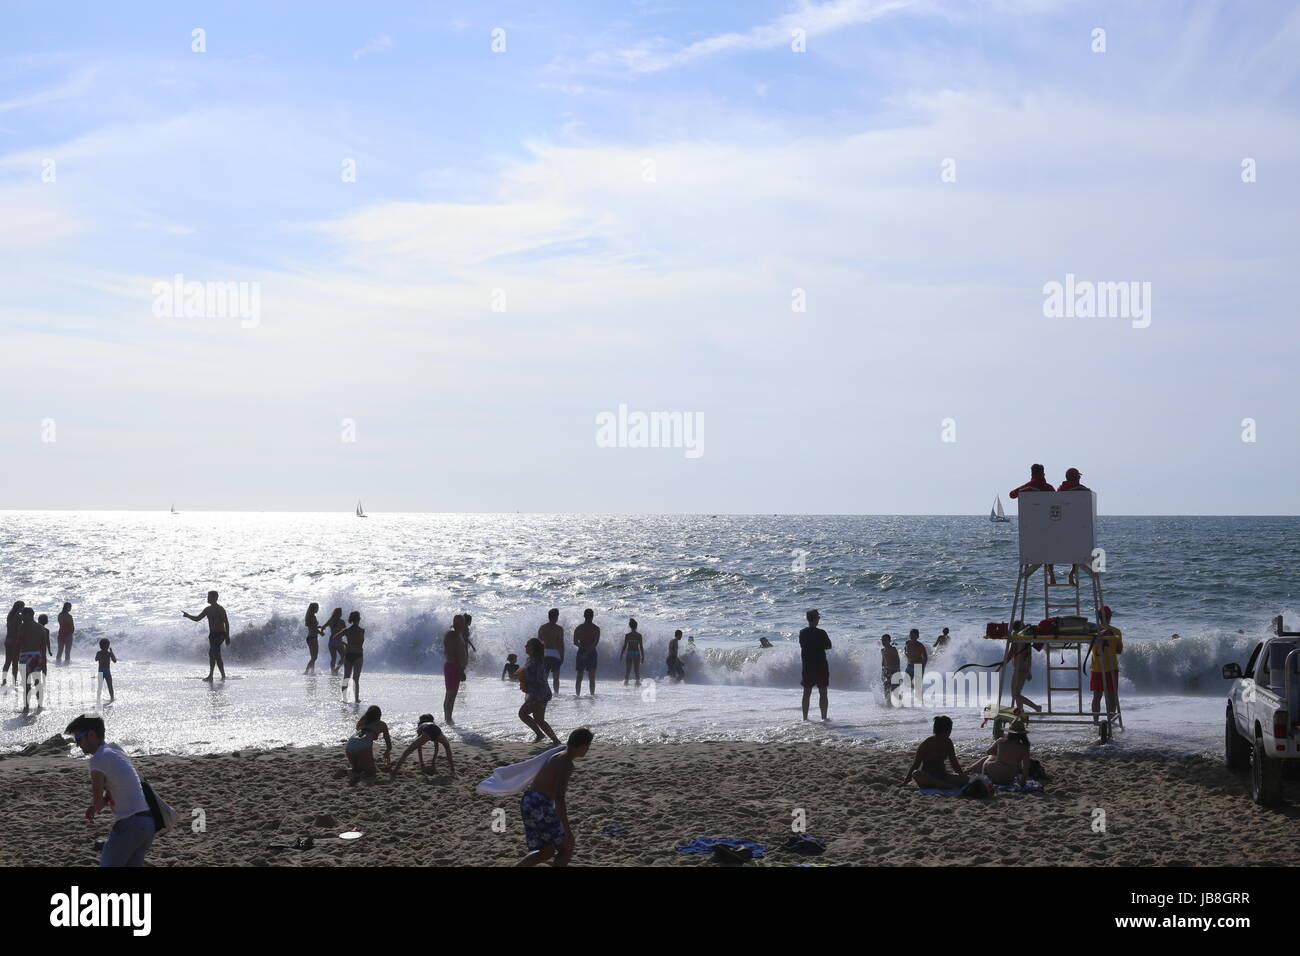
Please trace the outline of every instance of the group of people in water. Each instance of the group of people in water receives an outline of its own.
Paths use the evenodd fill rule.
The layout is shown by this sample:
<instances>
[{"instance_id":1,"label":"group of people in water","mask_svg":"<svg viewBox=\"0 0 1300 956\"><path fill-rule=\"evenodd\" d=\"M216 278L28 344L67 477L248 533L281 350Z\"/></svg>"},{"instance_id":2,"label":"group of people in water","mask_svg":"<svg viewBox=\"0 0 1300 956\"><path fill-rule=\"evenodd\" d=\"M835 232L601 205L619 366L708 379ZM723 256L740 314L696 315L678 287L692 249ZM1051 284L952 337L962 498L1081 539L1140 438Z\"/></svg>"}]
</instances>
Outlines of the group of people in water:
<instances>
[{"instance_id":1,"label":"group of people in water","mask_svg":"<svg viewBox=\"0 0 1300 956\"><path fill-rule=\"evenodd\" d=\"M50 654L56 655L56 665L70 664L75 625L71 612L72 604L65 601L57 617L57 649L52 646L47 614L39 613L19 599L7 614L4 647L4 664L0 679L0 687L12 685L15 689L22 683L24 699L23 714L29 713L32 693L36 690L39 710L41 703L40 685L48 671ZM101 640L96 658L100 676L104 678L111 697L113 692L110 666L116 659L107 640Z\"/></svg>"}]
</instances>

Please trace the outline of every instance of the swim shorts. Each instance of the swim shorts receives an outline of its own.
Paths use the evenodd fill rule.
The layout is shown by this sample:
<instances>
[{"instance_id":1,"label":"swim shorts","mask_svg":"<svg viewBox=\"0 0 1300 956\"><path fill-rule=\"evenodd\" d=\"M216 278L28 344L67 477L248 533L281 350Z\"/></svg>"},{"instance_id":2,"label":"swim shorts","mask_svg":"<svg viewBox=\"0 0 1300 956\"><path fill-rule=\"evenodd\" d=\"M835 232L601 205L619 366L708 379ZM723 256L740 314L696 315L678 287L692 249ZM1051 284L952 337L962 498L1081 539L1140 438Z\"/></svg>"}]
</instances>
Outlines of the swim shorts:
<instances>
[{"instance_id":1,"label":"swim shorts","mask_svg":"<svg viewBox=\"0 0 1300 956\"><path fill-rule=\"evenodd\" d=\"M829 681L829 676L828 669L815 670L817 671L804 670L801 679L801 686L807 688L816 687L823 690L827 689Z\"/></svg>"},{"instance_id":2,"label":"swim shorts","mask_svg":"<svg viewBox=\"0 0 1300 956\"><path fill-rule=\"evenodd\" d=\"M454 691L458 690L462 679L461 675L462 673L458 665L451 663L445 663L443 670L445 686L448 691Z\"/></svg>"},{"instance_id":3,"label":"swim shorts","mask_svg":"<svg viewBox=\"0 0 1300 956\"><path fill-rule=\"evenodd\" d=\"M579 672L586 670L594 673L597 665L597 651L594 649L580 649L577 653L575 663L575 668Z\"/></svg>"},{"instance_id":4,"label":"swim shorts","mask_svg":"<svg viewBox=\"0 0 1300 956\"><path fill-rule=\"evenodd\" d=\"M522 796L520 805L528 848L535 851L547 847L560 847L564 845L567 836L552 799L534 790L528 790Z\"/></svg>"},{"instance_id":5,"label":"swim shorts","mask_svg":"<svg viewBox=\"0 0 1300 956\"><path fill-rule=\"evenodd\" d=\"M1090 682L1090 689L1095 692L1100 692L1104 690L1111 693L1116 691L1118 679L1118 671L1099 672L1095 671L1091 673Z\"/></svg>"},{"instance_id":6,"label":"swim shorts","mask_svg":"<svg viewBox=\"0 0 1300 956\"><path fill-rule=\"evenodd\" d=\"M40 669L44 663L44 656L42 651L27 651L19 653L19 663L25 666L28 671Z\"/></svg>"},{"instance_id":7,"label":"swim shorts","mask_svg":"<svg viewBox=\"0 0 1300 956\"><path fill-rule=\"evenodd\" d=\"M551 656L549 651L544 659L544 673L559 675L561 669L562 659L558 656Z\"/></svg>"},{"instance_id":8,"label":"swim shorts","mask_svg":"<svg viewBox=\"0 0 1300 956\"><path fill-rule=\"evenodd\" d=\"M222 644L225 642L227 636L224 632L219 634L209 634L210 650L210 654L216 654L220 652Z\"/></svg>"}]
</instances>

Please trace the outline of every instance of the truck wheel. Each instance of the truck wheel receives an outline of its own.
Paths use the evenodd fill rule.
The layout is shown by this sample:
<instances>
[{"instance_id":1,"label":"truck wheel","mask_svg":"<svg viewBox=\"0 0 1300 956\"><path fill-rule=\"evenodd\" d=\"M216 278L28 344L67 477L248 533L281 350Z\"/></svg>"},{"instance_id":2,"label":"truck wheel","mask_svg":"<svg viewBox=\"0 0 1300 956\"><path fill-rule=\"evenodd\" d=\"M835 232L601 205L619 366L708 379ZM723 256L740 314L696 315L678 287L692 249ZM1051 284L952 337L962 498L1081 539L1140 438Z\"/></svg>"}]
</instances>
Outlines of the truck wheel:
<instances>
[{"instance_id":1,"label":"truck wheel","mask_svg":"<svg viewBox=\"0 0 1300 956\"><path fill-rule=\"evenodd\" d=\"M1282 777L1280 760L1270 759L1265 754L1262 739L1256 738L1253 751L1251 781L1251 794L1253 801L1262 806L1277 806L1281 801Z\"/></svg>"},{"instance_id":2,"label":"truck wheel","mask_svg":"<svg viewBox=\"0 0 1300 956\"><path fill-rule=\"evenodd\" d=\"M1232 710L1228 708L1226 715L1224 751L1224 763L1226 768L1233 771L1245 770L1249 766L1251 758L1251 751L1249 746L1237 730Z\"/></svg>"}]
</instances>

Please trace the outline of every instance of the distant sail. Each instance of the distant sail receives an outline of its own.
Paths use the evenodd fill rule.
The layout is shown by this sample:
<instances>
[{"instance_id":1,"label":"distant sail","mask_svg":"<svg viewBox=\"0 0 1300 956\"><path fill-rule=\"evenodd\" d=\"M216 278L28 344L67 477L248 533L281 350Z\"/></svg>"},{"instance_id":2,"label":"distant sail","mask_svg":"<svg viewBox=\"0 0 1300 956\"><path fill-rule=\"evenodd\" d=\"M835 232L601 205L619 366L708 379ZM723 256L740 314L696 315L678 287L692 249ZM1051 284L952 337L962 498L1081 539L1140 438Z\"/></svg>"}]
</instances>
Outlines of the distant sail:
<instances>
[{"instance_id":1,"label":"distant sail","mask_svg":"<svg viewBox=\"0 0 1300 956\"><path fill-rule=\"evenodd\" d=\"M356 508L356 517L368 517L364 512L361 500L358 500Z\"/></svg>"},{"instance_id":2,"label":"distant sail","mask_svg":"<svg viewBox=\"0 0 1300 956\"><path fill-rule=\"evenodd\" d=\"M179 514L175 507L173 502L170 509L170 514L175 515Z\"/></svg>"},{"instance_id":3,"label":"distant sail","mask_svg":"<svg viewBox=\"0 0 1300 956\"><path fill-rule=\"evenodd\" d=\"M1009 518L1006 517L999 495L995 495L995 500L991 509L989 518L991 522L1009 522Z\"/></svg>"}]
</instances>

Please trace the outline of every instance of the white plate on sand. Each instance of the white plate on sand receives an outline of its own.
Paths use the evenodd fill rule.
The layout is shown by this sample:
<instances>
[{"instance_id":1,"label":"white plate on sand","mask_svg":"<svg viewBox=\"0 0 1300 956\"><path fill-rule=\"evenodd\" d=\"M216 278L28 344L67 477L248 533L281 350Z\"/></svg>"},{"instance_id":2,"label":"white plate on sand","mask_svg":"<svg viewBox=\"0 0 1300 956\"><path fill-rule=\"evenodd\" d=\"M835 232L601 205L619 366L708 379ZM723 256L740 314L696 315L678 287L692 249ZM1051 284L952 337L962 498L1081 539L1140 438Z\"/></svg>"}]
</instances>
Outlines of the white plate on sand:
<instances>
[{"instance_id":1,"label":"white plate on sand","mask_svg":"<svg viewBox=\"0 0 1300 956\"><path fill-rule=\"evenodd\" d=\"M348 840L354 840L360 838L363 834L358 831L347 831L339 835L341 839Z\"/></svg>"}]
</instances>

